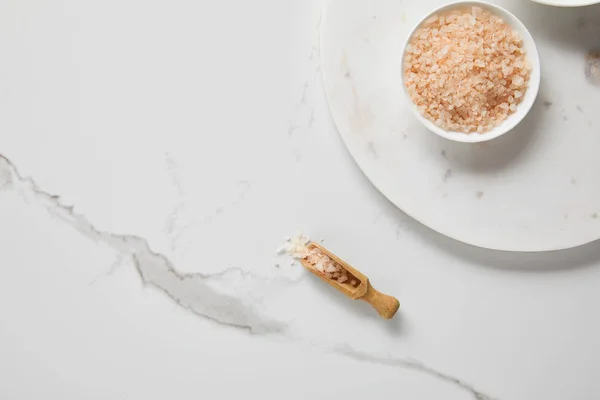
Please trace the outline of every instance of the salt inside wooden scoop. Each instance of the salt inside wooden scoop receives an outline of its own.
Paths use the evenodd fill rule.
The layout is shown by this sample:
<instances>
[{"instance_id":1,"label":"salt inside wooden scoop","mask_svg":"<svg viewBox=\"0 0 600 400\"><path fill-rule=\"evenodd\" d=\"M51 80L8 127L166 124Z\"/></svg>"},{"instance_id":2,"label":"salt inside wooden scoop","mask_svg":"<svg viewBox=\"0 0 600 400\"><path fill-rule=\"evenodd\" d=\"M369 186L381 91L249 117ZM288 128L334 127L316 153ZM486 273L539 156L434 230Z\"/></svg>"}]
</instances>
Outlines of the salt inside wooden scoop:
<instances>
[{"instance_id":1,"label":"salt inside wooden scoop","mask_svg":"<svg viewBox=\"0 0 600 400\"><path fill-rule=\"evenodd\" d=\"M310 242L310 238L302 233L299 233L291 238L286 238L286 244L280 247L277 251L279 254L286 253L294 258L298 260L304 260L320 274L329 279L334 280L341 284L346 283L356 287L361 281L350 273L338 263L322 252L318 247L314 246L309 247Z\"/></svg>"},{"instance_id":2,"label":"salt inside wooden scoop","mask_svg":"<svg viewBox=\"0 0 600 400\"><path fill-rule=\"evenodd\" d=\"M405 84L409 94L421 114L442 129L467 133L484 133L501 124L511 113L515 112L527 89L531 67L524 50L521 37L505 21L479 6L467 9L459 9L429 17L415 32L411 38L405 54L404 65Z\"/></svg>"},{"instance_id":3,"label":"salt inside wooden scoop","mask_svg":"<svg viewBox=\"0 0 600 400\"><path fill-rule=\"evenodd\" d=\"M330 279L333 279L340 283L348 283L353 286L356 286L358 282L355 278L349 274L347 270L340 265L325 254L319 249L315 247L311 249L304 258L310 264L320 273Z\"/></svg>"}]
</instances>

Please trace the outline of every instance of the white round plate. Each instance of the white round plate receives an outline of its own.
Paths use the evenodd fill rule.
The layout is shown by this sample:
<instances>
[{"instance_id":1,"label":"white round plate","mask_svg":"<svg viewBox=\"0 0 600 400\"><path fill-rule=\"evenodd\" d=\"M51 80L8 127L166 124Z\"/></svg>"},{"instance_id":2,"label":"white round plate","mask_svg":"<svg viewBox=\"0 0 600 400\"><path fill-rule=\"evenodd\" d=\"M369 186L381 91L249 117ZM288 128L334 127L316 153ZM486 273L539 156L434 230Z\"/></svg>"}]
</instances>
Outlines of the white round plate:
<instances>
[{"instance_id":1,"label":"white round plate","mask_svg":"<svg viewBox=\"0 0 600 400\"><path fill-rule=\"evenodd\" d=\"M334 121L341 136L356 162L376 187L398 207L422 223L452 238L481 247L513 251L538 251L562 249L581 245L600 238L600 88L586 74L587 55L600 44L600 7L560 9L517 0L493 1L515 14L528 28L536 41L542 64L542 81L537 101L530 113L514 130L493 141L477 144L455 143L437 136L425 129L410 112L401 85L401 52L406 36L423 15L445 2L436 0L422 0L408 3L396 0L337 0L328 4L323 13L321 31L321 57L324 86Z\"/></svg>"}]
</instances>

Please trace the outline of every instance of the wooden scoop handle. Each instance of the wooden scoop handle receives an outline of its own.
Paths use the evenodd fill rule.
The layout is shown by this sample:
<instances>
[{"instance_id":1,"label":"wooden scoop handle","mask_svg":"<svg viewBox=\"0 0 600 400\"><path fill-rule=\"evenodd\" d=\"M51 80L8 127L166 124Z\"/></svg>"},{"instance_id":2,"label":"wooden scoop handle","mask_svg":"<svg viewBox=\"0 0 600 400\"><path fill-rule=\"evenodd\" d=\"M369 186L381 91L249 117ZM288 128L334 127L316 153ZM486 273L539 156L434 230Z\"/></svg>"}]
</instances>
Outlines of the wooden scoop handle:
<instances>
[{"instance_id":1,"label":"wooden scoop handle","mask_svg":"<svg viewBox=\"0 0 600 400\"><path fill-rule=\"evenodd\" d=\"M367 291L364 296L360 298L360 299L365 301L375 308L379 315L386 319L391 319L395 315L399 308L400 304L396 298L382 293L373 288L369 282Z\"/></svg>"}]
</instances>

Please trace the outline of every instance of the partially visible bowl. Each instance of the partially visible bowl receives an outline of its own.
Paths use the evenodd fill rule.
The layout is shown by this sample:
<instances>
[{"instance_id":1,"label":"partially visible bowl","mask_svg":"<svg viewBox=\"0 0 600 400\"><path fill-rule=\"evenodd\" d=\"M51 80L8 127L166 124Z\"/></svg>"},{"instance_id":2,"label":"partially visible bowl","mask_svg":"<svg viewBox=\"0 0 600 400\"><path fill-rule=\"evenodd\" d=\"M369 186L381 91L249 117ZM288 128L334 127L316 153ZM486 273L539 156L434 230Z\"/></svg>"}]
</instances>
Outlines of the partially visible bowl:
<instances>
[{"instance_id":1,"label":"partially visible bowl","mask_svg":"<svg viewBox=\"0 0 600 400\"><path fill-rule=\"evenodd\" d=\"M514 15L502 7L483 1L456 1L445 5L434 10L423 17L413 29L407 39L402 54L402 86L414 115L427 129L436 134L447 139L459 142L474 143L487 141L498 137L513 129L528 113L532 107L538 94L541 75L540 60L536 45L532 36L523 23ZM444 130L423 116L412 101L405 84L404 63L407 47L416 30L428 19L433 15L447 12L459 8L475 7L486 9L495 15L501 17L515 32L519 33L523 41L523 46L526 55L532 67L528 87L521 102L517 107L516 111L511 114L498 126L484 133L468 133Z\"/></svg>"},{"instance_id":2,"label":"partially visible bowl","mask_svg":"<svg viewBox=\"0 0 600 400\"><path fill-rule=\"evenodd\" d=\"M563 7L578 7L591 5L596 4L600 4L600 0L531 0L538 3L554 6Z\"/></svg>"}]
</instances>

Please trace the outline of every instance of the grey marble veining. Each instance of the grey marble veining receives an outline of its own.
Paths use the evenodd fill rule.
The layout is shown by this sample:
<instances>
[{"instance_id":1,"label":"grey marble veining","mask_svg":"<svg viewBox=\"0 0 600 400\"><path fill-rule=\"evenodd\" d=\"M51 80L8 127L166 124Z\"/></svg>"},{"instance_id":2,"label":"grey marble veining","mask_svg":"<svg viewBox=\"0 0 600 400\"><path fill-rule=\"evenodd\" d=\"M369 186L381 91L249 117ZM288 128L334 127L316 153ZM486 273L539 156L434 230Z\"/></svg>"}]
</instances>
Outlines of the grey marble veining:
<instances>
[{"instance_id":1,"label":"grey marble veining","mask_svg":"<svg viewBox=\"0 0 600 400\"><path fill-rule=\"evenodd\" d=\"M109 246L114 249L120 259L131 257L144 285L161 291L169 299L198 317L205 318L226 326L247 331L251 334L278 337L291 342L303 342L304 338L295 335L291 330L289 321L277 320L261 312L259 305L269 286L287 286L297 284L299 280L265 277L237 268L232 268L215 274L191 273L182 273L163 255L153 252L144 238L130 235L121 235L100 231L83 215L76 213L72 206L67 206L61 203L59 196L47 193L37 185L33 179L20 176L15 166L5 157L0 154L0 188L17 191L25 199L36 203L89 239ZM326 351L356 360L402 369L413 370L452 384L470 393L477 400L495 400L461 379L435 369L415 359L372 354L355 349L344 343L334 344L311 340L307 342Z\"/></svg>"}]
</instances>

